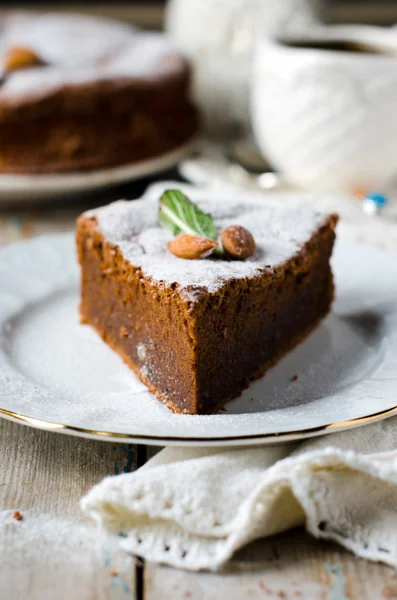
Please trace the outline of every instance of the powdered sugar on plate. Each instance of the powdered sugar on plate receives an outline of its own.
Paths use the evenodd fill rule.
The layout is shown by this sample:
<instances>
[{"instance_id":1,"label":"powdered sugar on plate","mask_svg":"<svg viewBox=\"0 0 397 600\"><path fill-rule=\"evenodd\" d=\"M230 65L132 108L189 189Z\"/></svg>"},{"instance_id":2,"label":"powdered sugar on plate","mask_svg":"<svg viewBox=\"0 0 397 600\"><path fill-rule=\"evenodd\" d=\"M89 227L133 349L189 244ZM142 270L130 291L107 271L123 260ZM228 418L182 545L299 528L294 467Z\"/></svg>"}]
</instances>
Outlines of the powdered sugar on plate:
<instances>
[{"instance_id":1,"label":"powdered sugar on plate","mask_svg":"<svg viewBox=\"0 0 397 600\"><path fill-rule=\"evenodd\" d=\"M107 241L118 246L126 259L133 265L141 268L145 275L168 286L176 282L182 289L189 286L206 288L210 293L215 292L228 280L235 278L249 278L266 271L272 270L294 256L325 221L326 217L319 213L308 210L264 201L262 197L212 191L195 190L181 186L172 181L168 186L154 186L142 199L135 201L119 201L104 207L87 212L86 215L97 218L99 229ZM157 220L160 194L168 187L187 189L189 196L203 211L211 213L220 230L234 224L238 224L248 229L255 238L256 251L253 256L243 261L231 261L214 258L202 260L187 260L178 258L167 251L167 244L173 235L157 225ZM188 293L190 299L194 301L194 293Z\"/></svg>"}]
</instances>

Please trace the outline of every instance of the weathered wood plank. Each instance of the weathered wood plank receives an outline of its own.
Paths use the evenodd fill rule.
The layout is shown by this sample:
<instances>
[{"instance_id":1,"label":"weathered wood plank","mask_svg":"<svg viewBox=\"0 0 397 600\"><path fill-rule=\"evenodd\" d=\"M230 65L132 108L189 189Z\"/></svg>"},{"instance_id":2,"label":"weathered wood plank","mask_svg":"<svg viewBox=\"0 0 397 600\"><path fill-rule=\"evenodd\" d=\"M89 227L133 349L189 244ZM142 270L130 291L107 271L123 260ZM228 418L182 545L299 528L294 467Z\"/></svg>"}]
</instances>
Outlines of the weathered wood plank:
<instances>
[{"instance_id":1,"label":"weathered wood plank","mask_svg":"<svg viewBox=\"0 0 397 600\"><path fill-rule=\"evenodd\" d=\"M199 600L203 597L207 600L239 600L243 598L261 598L295 600L378 600L385 598L397 598L397 576L392 568L359 559L335 545L316 541L303 531L296 530L265 540L259 540L238 553L231 563L221 573L189 573L146 563L144 580L145 600L152 600L160 598L176 600Z\"/></svg>"},{"instance_id":2,"label":"weathered wood plank","mask_svg":"<svg viewBox=\"0 0 397 600\"><path fill-rule=\"evenodd\" d=\"M53 213L32 215L28 213L18 211L11 214L4 214L0 216L0 247L22 239L26 239L46 233L52 233L73 230L76 214L72 213L64 213L58 218L54 218Z\"/></svg>"},{"instance_id":3,"label":"weathered wood plank","mask_svg":"<svg viewBox=\"0 0 397 600\"><path fill-rule=\"evenodd\" d=\"M136 464L136 447L87 440L37 430L0 420L0 598L9 599L48 600L56 598L79 600L131 600L135 598L135 561L117 549L117 542L99 533L95 525L87 523L80 511L79 502L82 495L93 485L106 476L133 470ZM17 521L12 515L19 510L23 520Z\"/></svg>"}]
</instances>

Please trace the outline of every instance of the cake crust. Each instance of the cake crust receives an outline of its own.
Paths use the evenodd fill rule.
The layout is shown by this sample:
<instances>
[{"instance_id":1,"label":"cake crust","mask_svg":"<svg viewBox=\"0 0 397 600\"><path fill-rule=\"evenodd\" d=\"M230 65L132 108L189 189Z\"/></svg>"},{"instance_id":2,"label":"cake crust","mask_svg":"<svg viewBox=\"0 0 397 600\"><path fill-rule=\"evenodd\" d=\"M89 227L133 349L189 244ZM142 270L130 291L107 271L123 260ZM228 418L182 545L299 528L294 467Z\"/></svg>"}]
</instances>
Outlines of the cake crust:
<instances>
[{"instance_id":1,"label":"cake crust","mask_svg":"<svg viewBox=\"0 0 397 600\"><path fill-rule=\"evenodd\" d=\"M140 205L134 202L84 214L78 220L77 241L79 260L82 267L82 297L80 309L83 321L93 326L105 341L116 351L153 393L173 411L194 414L211 413L242 392L253 379L260 377L309 334L329 312L334 294L334 284L329 262L335 237L336 215L310 217L310 227L302 229L295 251L286 259L280 249L273 257L266 251L262 238L253 231L258 247L258 255L237 270L237 263L208 259L204 261L187 261L168 257L164 246L165 259L175 270L163 268L163 278L156 277L150 259L156 257L156 251L144 236L150 231L151 207L149 198L146 216L139 219ZM112 238L111 229L118 229L113 215L124 210L135 213L135 233L143 249L141 257L134 260L133 231L123 215L124 230L119 231L119 243ZM196 268L207 285L197 285L197 273L191 272L190 262L202 262L210 274L203 277L200 264ZM218 218L222 220L227 207L218 203ZM246 211L257 222L257 212L248 204ZM271 214L262 207L264 220ZM107 222L102 211L107 210ZM276 238L283 234L275 231ZM266 264L270 258L274 264Z\"/></svg>"}]
</instances>

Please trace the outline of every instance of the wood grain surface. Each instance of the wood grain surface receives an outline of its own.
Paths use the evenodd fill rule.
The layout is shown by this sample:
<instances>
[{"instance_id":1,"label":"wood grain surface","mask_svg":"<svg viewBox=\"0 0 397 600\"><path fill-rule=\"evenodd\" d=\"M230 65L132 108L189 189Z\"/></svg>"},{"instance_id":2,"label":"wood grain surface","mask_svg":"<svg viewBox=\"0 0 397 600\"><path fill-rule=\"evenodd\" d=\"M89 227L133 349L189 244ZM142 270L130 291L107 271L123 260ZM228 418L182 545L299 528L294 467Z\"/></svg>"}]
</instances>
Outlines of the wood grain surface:
<instances>
[{"instance_id":1,"label":"wood grain surface","mask_svg":"<svg viewBox=\"0 0 397 600\"><path fill-rule=\"evenodd\" d=\"M0 424L0 599L5 600L48 600L52 599L79 600L136 599L136 561L118 550L116 540L109 540L98 532L95 525L86 523L80 510L80 499L88 489L107 475L134 470L137 458L136 447L80 439L50 432L40 431L2 420Z\"/></svg>"},{"instance_id":2,"label":"wood grain surface","mask_svg":"<svg viewBox=\"0 0 397 600\"><path fill-rule=\"evenodd\" d=\"M146 564L144 575L145 600L167 597L176 600L197 600L204 598L209 600L249 598L261 598L295 600L374 600L386 598L397 598L397 577L393 569L360 560L335 545L314 540L302 530L295 530L273 538L256 542L239 552L226 568L220 573L215 574L203 573L188 573L167 568Z\"/></svg>"}]
</instances>

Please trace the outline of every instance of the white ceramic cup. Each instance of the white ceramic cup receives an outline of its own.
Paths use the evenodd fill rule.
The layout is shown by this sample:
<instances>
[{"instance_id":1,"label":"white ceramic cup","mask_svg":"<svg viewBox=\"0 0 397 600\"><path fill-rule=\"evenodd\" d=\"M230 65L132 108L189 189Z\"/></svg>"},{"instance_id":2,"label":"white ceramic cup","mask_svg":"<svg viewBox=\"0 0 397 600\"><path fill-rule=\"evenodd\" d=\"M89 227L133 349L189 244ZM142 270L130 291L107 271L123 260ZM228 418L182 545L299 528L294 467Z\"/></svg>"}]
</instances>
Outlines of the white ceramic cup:
<instances>
[{"instance_id":1,"label":"white ceramic cup","mask_svg":"<svg viewBox=\"0 0 397 600\"><path fill-rule=\"evenodd\" d=\"M259 148L288 181L303 187L339 188L348 189L356 187L381 189L397 176L397 30L362 26L318 27L309 37L293 38L303 44L313 40L326 42L332 40L357 42L373 47L377 53L360 53L300 47L285 44L290 40L260 38L256 44L251 85L251 114L253 131Z\"/></svg>"}]
</instances>

